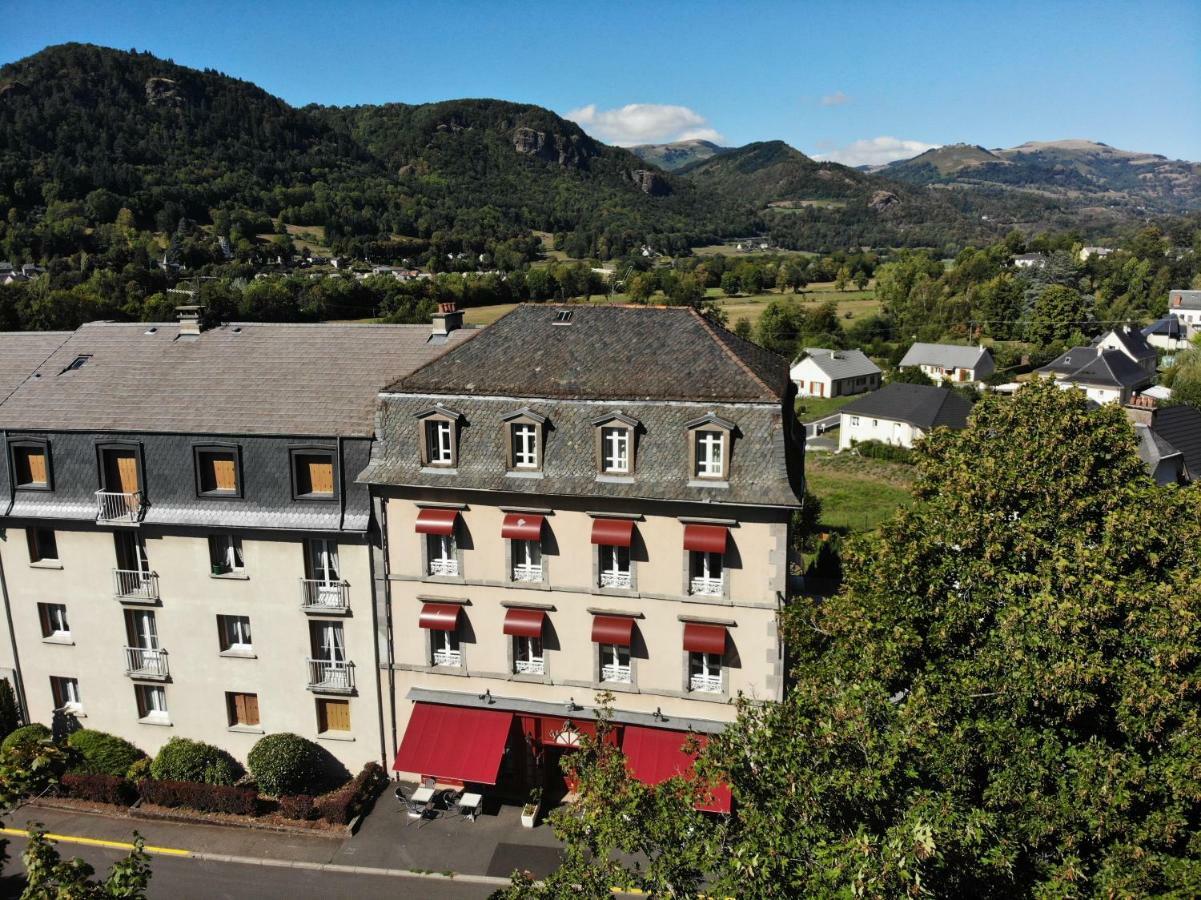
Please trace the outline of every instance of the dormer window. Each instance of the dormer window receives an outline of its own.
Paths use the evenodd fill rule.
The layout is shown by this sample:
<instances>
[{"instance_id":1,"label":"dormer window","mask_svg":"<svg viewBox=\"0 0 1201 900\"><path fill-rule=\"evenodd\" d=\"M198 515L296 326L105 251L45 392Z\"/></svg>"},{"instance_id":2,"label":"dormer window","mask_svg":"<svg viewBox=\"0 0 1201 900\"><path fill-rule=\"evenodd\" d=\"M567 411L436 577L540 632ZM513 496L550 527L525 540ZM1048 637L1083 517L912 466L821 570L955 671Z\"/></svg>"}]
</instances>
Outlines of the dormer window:
<instances>
[{"instance_id":1,"label":"dormer window","mask_svg":"<svg viewBox=\"0 0 1201 900\"><path fill-rule=\"evenodd\" d=\"M593 424L597 430L597 440L596 444L598 472L603 475L626 476L634 473L635 436L638 423L635 419L616 413L594 420Z\"/></svg>"},{"instance_id":2,"label":"dormer window","mask_svg":"<svg viewBox=\"0 0 1201 900\"><path fill-rule=\"evenodd\" d=\"M421 460L423 465L431 467L454 468L457 464L457 432L460 415L441 406L436 406L419 415L421 422Z\"/></svg>"},{"instance_id":3,"label":"dormer window","mask_svg":"<svg viewBox=\"0 0 1201 900\"><path fill-rule=\"evenodd\" d=\"M43 490L51 490L49 470L49 445L43 442L27 441L11 444L11 451L15 486L22 489Z\"/></svg>"},{"instance_id":4,"label":"dormer window","mask_svg":"<svg viewBox=\"0 0 1201 900\"><path fill-rule=\"evenodd\" d=\"M530 472L539 472L542 468L542 446L545 418L524 408L505 417L507 456L507 464L510 471L515 473Z\"/></svg>"},{"instance_id":5,"label":"dormer window","mask_svg":"<svg viewBox=\"0 0 1201 900\"><path fill-rule=\"evenodd\" d=\"M690 431L689 446L690 477L697 480L727 481L729 477L732 436L736 425L713 414L687 424Z\"/></svg>"}]
</instances>

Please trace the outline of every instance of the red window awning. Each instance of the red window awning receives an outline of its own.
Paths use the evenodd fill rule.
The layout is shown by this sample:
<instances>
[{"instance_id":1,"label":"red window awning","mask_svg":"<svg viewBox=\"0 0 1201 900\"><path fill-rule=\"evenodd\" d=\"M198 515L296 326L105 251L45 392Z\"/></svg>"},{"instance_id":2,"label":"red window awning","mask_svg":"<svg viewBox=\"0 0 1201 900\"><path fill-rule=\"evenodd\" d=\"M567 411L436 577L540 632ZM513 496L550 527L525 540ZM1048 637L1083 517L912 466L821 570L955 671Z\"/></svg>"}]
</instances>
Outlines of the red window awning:
<instances>
[{"instance_id":1,"label":"red window awning","mask_svg":"<svg viewBox=\"0 0 1201 900\"><path fill-rule=\"evenodd\" d=\"M684 549L690 551L716 553L723 554L726 550L728 530L725 526L696 524L686 524L684 535Z\"/></svg>"},{"instance_id":2,"label":"red window awning","mask_svg":"<svg viewBox=\"0 0 1201 900\"><path fill-rule=\"evenodd\" d=\"M631 646L634 621L633 617L609 616L596 615L593 619L591 637L592 643L611 644L627 647Z\"/></svg>"},{"instance_id":3,"label":"red window awning","mask_svg":"<svg viewBox=\"0 0 1201 900\"><path fill-rule=\"evenodd\" d=\"M684 626L683 647L685 651L723 655L726 649L727 631L725 626L688 622Z\"/></svg>"},{"instance_id":4,"label":"red window awning","mask_svg":"<svg viewBox=\"0 0 1201 900\"><path fill-rule=\"evenodd\" d=\"M424 508L419 511L415 529L417 533L425 534L446 535L453 534L458 513L457 509L431 508Z\"/></svg>"},{"instance_id":5,"label":"red window awning","mask_svg":"<svg viewBox=\"0 0 1201 900\"><path fill-rule=\"evenodd\" d=\"M459 616L461 612L461 607L453 604L447 604L425 603L422 608L419 619L419 628L442 631L453 631L457 629Z\"/></svg>"},{"instance_id":6,"label":"red window awning","mask_svg":"<svg viewBox=\"0 0 1201 900\"><path fill-rule=\"evenodd\" d=\"M503 522L501 535L503 539L530 541L540 541L543 522L543 516L526 514L507 514Z\"/></svg>"},{"instance_id":7,"label":"red window awning","mask_svg":"<svg viewBox=\"0 0 1201 900\"><path fill-rule=\"evenodd\" d=\"M627 547L631 547L634 522L628 519L608 519L598 518L593 521L591 536L591 543L597 545Z\"/></svg>"},{"instance_id":8,"label":"red window awning","mask_svg":"<svg viewBox=\"0 0 1201 900\"><path fill-rule=\"evenodd\" d=\"M459 781L495 785L514 716L511 712L464 708L417 702L414 707L393 767L397 771L414 773L445 781Z\"/></svg>"},{"instance_id":9,"label":"red window awning","mask_svg":"<svg viewBox=\"0 0 1201 900\"><path fill-rule=\"evenodd\" d=\"M506 611L503 628L503 634L514 636L536 638L541 638L544 624L545 613L542 609L511 608Z\"/></svg>"},{"instance_id":10,"label":"red window awning","mask_svg":"<svg viewBox=\"0 0 1201 900\"><path fill-rule=\"evenodd\" d=\"M630 725L624 727L622 749L633 777L645 784L656 785L676 776L693 778L695 757L685 752L684 747L692 736L686 732ZM728 813L731 808L731 794L728 785L719 783L711 787L712 796L709 802L698 802L695 808L706 811ZM707 736L695 735L697 742L702 748L707 742Z\"/></svg>"}]
</instances>

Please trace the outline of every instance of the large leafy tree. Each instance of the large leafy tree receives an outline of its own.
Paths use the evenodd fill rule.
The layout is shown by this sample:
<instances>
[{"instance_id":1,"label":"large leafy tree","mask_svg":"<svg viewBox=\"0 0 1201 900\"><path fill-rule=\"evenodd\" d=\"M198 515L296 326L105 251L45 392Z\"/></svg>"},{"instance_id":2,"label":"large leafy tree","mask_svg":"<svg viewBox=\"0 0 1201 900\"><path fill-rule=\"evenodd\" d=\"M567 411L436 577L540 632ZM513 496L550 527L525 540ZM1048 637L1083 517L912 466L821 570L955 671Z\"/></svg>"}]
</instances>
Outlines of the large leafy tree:
<instances>
[{"instance_id":1,"label":"large leafy tree","mask_svg":"<svg viewBox=\"0 0 1201 900\"><path fill-rule=\"evenodd\" d=\"M738 722L707 747L700 769L725 774L739 807L736 817L715 827L673 828L685 805L645 802L635 811L623 804L585 806L589 837L621 829L621 848L637 847L651 860L670 854L682 867L671 887L683 894L700 886L693 870L706 870L710 894L766 897L850 895L1025 896L1197 896L1201 891L1201 516L1194 488L1157 487L1140 467L1132 432L1119 409L1092 409L1081 394L1035 383L1008 399L989 396L976 406L966 431L934 433L920 450L915 502L871 540L853 544L846 558L844 591L822 603L796 603L784 616L796 679L784 703L742 707ZM578 871L565 871L557 884L583 883ZM663 871L643 886L664 892Z\"/></svg>"}]
</instances>

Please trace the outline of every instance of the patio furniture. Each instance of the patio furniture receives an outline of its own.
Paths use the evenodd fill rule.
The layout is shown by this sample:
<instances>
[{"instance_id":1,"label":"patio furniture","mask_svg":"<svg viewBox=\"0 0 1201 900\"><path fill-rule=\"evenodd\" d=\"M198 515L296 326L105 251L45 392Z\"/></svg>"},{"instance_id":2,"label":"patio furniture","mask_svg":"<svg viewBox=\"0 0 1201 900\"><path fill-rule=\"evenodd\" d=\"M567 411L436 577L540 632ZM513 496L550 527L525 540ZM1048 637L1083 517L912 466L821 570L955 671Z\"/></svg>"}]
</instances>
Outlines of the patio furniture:
<instances>
[{"instance_id":1,"label":"patio furniture","mask_svg":"<svg viewBox=\"0 0 1201 900\"><path fill-rule=\"evenodd\" d=\"M458 811L461 818L468 818L474 822L482 810L483 798L482 794L470 792L464 792L458 799Z\"/></svg>"},{"instance_id":2,"label":"patio furniture","mask_svg":"<svg viewBox=\"0 0 1201 900\"><path fill-rule=\"evenodd\" d=\"M397 799L405 804L408 816L413 819L422 819L434 811L434 803L435 793L433 788L425 784L415 789L406 800L403 796L402 788L396 790Z\"/></svg>"}]
</instances>

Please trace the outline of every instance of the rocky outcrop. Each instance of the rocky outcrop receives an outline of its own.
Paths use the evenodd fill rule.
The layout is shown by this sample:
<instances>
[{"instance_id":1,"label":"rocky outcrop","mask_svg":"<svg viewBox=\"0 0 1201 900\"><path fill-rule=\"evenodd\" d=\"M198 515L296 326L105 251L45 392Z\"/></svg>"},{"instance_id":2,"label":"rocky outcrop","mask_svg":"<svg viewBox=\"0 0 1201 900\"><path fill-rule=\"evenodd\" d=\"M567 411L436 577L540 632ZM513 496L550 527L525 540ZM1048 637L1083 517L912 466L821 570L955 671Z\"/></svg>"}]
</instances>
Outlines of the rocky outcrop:
<instances>
[{"instance_id":1,"label":"rocky outcrop","mask_svg":"<svg viewBox=\"0 0 1201 900\"><path fill-rule=\"evenodd\" d=\"M880 190L873 193L868 203L869 208L877 212L882 212L899 205L901 201L897 195L889 191Z\"/></svg>"},{"instance_id":2,"label":"rocky outcrop","mask_svg":"<svg viewBox=\"0 0 1201 900\"><path fill-rule=\"evenodd\" d=\"M661 173L649 170L635 170L629 173L631 179L643 192L653 196L664 196L671 193L671 184Z\"/></svg>"},{"instance_id":3,"label":"rocky outcrop","mask_svg":"<svg viewBox=\"0 0 1201 900\"><path fill-rule=\"evenodd\" d=\"M582 165L589 155L587 148L578 136L566 136L540 131L524 126L518 126L513 133L513 144L516 152L551 162L556 162L561 166L577 167Z\"/></svg>"},{"instance_id":4,"label":"rocky outcrop","mask_svg":"<svg viewBox=\"0 0 1201 900\"><path fill-rule=\"evenodd\" d=\"M148 103L153 106L171 106L175 107L182 106L184 101L177 81L163 77L149 77L145 83L145 92Z\"/></svg>"}]
</instances>

